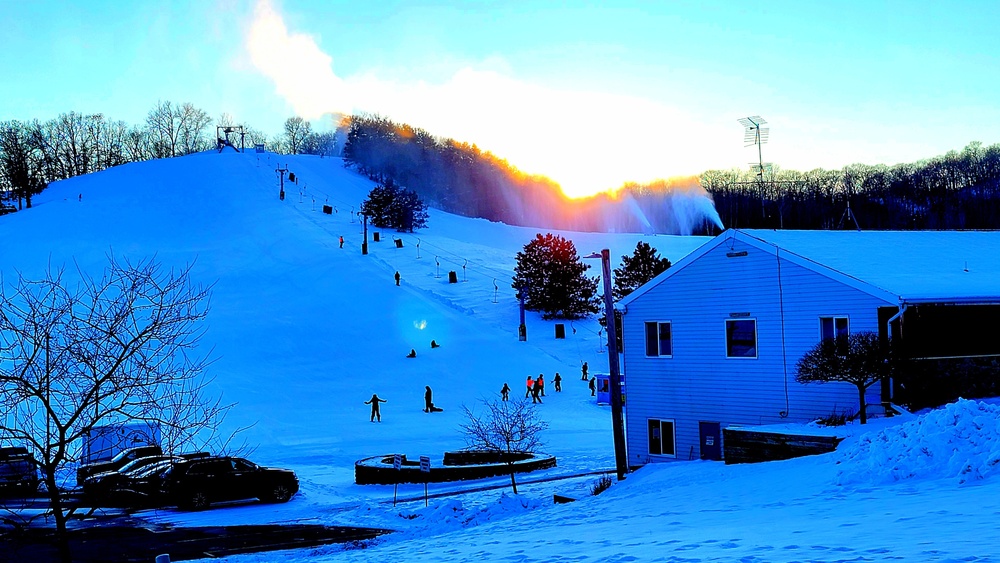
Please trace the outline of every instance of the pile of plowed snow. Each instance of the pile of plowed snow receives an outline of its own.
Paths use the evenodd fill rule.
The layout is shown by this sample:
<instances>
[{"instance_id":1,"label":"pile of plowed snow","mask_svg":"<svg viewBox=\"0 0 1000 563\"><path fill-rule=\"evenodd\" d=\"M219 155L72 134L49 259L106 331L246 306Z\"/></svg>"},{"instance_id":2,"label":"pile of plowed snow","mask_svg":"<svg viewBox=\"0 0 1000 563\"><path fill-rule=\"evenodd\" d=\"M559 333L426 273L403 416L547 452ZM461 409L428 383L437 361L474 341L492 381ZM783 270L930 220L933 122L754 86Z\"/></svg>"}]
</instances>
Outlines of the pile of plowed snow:
<instances>
[{"instance_id":1,"label":"pile of plowed snow","mask_svg":"<svg viewBox=\"0 0 1000 563\"><path fill-rule=\"evenodd\" d=\"M843 451L837 478L837 484L866 483L884 483L914 478L955 478L960 484L988 478L995 474L1000 463L1000 406L977 401L960 399L956 402L922 415L904 423L860 436L857 442Z\"/></svg>"}]
</instances>

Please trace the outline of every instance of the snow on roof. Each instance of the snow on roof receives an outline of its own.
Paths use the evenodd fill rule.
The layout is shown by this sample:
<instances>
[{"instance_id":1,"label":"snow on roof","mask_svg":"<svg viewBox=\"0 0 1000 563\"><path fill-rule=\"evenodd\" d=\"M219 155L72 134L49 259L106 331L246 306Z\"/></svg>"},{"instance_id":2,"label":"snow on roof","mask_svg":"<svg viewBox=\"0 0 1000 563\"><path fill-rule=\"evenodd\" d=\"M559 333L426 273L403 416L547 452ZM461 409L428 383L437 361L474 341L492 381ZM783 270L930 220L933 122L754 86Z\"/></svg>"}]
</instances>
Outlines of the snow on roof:
<instances>
[{"instance_id":1,"label":"snow on roof","mask_svg":"<svg viewBox=\"0 0 1000 563\"><path fill-rule=\"evenodd\" d=\"M981 301L1000 302L1000 231L813 231L791 230L731 230L719 236L751 237L895 295L902 301Z\"/></svg>"}]
</instances>

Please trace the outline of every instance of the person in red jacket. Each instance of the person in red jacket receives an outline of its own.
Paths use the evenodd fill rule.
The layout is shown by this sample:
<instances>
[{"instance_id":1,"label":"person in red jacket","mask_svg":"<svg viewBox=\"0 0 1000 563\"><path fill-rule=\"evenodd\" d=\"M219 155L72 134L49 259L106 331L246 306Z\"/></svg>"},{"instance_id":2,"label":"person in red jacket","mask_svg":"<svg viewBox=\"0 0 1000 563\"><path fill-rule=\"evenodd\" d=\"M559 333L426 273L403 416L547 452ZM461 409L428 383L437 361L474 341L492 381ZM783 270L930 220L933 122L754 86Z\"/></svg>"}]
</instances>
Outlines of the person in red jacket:
<instances>
[{"instance_id":1,"label":"person in red jacket","mask_svg":"<svg viewBox=\"0 0 1000 563\"><path fill-rule=\"evenodd\" d=\"M544 375L540 374L536 381L539 388L540 394L540 396L544 397L545 395L545 388Z\"/></svg>"},{"instance_id":2,"label":"person in red jacket","mask_svg":"<svg viewBox=\"0 0 1000 563\"><path fill-rule=\"evenodd\" d=\"M529 375L526 381L526 393L525 398L528 398L532 394L535 383L534 379Z\"/></svg>"}]
</instances>

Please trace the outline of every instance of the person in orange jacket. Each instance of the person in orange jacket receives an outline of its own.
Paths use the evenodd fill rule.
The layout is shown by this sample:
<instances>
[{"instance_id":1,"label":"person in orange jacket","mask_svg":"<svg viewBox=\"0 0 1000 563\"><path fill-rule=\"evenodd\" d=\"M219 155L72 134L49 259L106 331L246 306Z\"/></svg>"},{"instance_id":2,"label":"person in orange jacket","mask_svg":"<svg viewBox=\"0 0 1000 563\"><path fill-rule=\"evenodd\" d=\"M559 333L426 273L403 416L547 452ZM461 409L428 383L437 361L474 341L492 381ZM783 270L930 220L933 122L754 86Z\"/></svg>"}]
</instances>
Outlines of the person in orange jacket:
<instances>
[{"instance_id":1,"label":"person in orange jacket","mask_svg":"<svg viewBox=\"0 0 1000 563\"><path fill-rule=\"evenodd\" d=\"M534 379L529 374L526 381L526 393L525 398L528 398L532 394L535 383Z\"/></svg>"},{"instance_id":2,"label":"person in orange jacket","mask_svg":"<svg viewBox=\"0 0 1000 563\"><path fill-rule=\"evenodd\" d=\"M540 396L544 397L545 395L545 388L544 375L540 374L536 381L539 388L540 394Z\"/></svg>"}]
</instances>

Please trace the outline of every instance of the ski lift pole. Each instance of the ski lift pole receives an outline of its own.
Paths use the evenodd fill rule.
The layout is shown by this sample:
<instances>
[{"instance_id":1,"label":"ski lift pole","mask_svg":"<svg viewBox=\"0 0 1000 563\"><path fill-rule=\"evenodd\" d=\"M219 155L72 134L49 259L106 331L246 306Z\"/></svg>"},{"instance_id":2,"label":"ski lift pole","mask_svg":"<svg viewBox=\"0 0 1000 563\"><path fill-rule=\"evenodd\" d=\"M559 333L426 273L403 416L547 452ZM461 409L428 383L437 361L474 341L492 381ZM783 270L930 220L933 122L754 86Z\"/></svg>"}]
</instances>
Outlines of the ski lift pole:
<instances>
[{"instance_id":1,"label":"ski lift pole","mask_svg":"<svg viewBox=\"0 0 1000 563\"><path fill-rule=\"evenodd\" d=\"M518 331L519 341L527 341L527 336L525 316L525 306L526 286L522 286L519 290L518 294L519 302L519 318L520 322Z\"/></svg>"}]
</instances>

